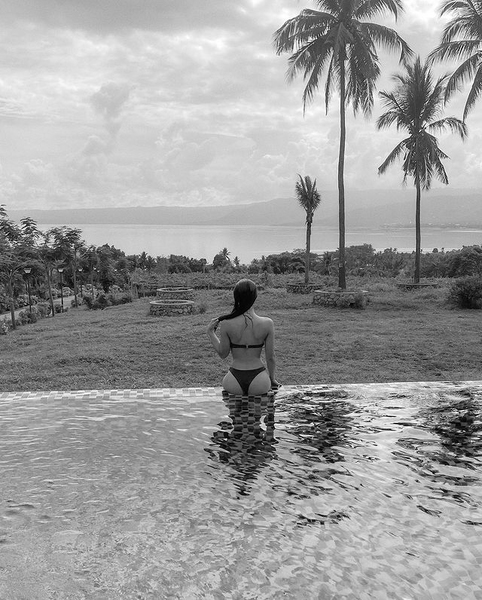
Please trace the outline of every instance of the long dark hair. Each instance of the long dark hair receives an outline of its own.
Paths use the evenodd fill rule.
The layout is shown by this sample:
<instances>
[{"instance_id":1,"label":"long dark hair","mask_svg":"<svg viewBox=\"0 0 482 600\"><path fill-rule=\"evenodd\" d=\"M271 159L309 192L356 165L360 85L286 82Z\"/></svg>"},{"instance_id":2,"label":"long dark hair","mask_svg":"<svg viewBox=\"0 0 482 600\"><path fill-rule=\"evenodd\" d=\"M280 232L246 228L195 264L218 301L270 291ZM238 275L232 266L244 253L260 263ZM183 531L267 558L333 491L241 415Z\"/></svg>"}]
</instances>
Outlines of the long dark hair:
<instances>
[{"instance_id":1,"label":"long dark hair","mask_svg":"<svg viewBox=\"0 0 482 600\"><path fill-rule=\"evenodd\" d=\"M248 279L241 279L236 285L233 291L234 299L234 307L231 313L219 317L217 321L229 320L241 315L250 309L253 305L257 297L257 288L255 283Z\"/></svg>"}]
</instances>

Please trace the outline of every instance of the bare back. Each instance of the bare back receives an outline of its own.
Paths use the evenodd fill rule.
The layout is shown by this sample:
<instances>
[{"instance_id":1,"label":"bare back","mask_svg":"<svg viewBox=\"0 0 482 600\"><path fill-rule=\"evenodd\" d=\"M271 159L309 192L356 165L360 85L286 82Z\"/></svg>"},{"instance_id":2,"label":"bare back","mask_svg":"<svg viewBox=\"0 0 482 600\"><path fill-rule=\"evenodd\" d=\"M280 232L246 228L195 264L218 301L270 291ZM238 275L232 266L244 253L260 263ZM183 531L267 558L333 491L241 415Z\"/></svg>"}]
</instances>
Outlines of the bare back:
<instances>
[{"instance_id":1,"label":"bare back","mask_svg":"<svg viewBox=\"0 0 482 600\"><path fill-rule=\"evenodd\" d=\"M230 344L242 345L242 348L231 347L231 351L233 359L232 367L243 369L249 369L256 368L262 365L260 358L262 347L264 343L267 358L272 353L274 325L270 318L258 316L254 311L250 314L246 313L233 319L221 322L221 335L226 334ZM260 346L256 347L246 348L246 346Z\"/></svg>"}]
</instances>

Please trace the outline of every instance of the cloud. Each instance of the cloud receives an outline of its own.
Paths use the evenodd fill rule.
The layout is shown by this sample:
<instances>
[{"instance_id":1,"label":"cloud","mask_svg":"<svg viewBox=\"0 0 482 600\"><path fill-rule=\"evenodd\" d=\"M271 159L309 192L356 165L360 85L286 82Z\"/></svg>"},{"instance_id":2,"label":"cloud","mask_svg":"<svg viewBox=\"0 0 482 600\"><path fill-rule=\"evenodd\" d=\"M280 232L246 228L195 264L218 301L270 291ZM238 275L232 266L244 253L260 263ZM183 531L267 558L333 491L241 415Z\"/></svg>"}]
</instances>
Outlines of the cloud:
<instances>
[{"instance_id":1,"label":"cloud","mask_svg":"<svg viewBox=\"0 0 482 600\"><path fill-rule=\"evenodd\" d=\"M3 65L0 86L0 120L4 142L0 147L0 161L3 166L0 187L9 204L44 206L105 206L239 203L292 195L297 173L317 178L320 189L336 189L339 134L339 118L336 94L326 116L321 91L303 115L301 99L304 84L302 78L286 84L287 55L276 57L272 43L273 31L311 2L278 0L274 11L272 0L240 0L236 2L177 0L21 0L0 2L3 10L0 26L0 51ZM378 178L377 167L400 138L396 130L376 132L375 121L382 109L376 97L372 120L348 114L346 172L347 188L400 187L401 168ZM395 24L391 18L384 23L397 29L422 55L437 44L443 24L437 17L438 3L421 0L406 0L406 14ZM464 145L450 137L441 139L441 147L452 157L447 164L451 185L478 185L481 121L476 110L469 117L470 138ZM390 74L399 70L398 56L381 53L383 72L378 89L391 89ZM465 97L461 93L450 103L447 114L461 115Z\"/></svg>"},{"instance_id":2,"label":"cloud","mask_svg":"<svg viewBox=\"0 0 482 600\"><path fill-rule=\"evenodd\" d=\"M93 107L95 112L102 116L106 128L111 137L115 138L121 126L120 117L123 108L129 99L129 97L132 86L125 83L109 83L104 85L90 97L90 102Z\"/></svg>"},{"instance_id":3,"label":"cloud","mask_svg":"<svg viewBox=\"0 0 482 600\"><path fill-rule=\"evenodd\" d=\"M56 0L15 0L15 2L4 2L2 8L2 20L7 23L20 21L46 24L51 27L78 29L102 33L117 32L134 29L177 32L189 29L207 28L214 29L230 21L235 26L241 26L249 20L251 1L241 0L235 3L206 0L195 2L191 0L144 0L137 2L130 0L84 0L65 0L60 3Z\"/></svg>"}]
</instances>

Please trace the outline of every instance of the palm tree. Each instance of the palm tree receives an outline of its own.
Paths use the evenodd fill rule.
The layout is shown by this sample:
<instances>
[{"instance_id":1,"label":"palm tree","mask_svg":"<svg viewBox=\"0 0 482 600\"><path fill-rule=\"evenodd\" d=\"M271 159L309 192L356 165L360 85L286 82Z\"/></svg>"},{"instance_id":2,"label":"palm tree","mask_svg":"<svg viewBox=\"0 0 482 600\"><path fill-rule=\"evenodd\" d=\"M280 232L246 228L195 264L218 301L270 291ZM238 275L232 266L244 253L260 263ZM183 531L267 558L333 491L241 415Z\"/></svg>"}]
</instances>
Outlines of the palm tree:
<instances>
[{"instance_id":1,"label":"palm tree","mask_svg":"<svg viewBox=\"0 0 482 600\"><path fill-rule=\"evenodd\" d=\"M463 120L465 121L469 112L482 92L482 0L446 0L441 9L441 15L453 13L453 18L445 27L440 45L430 53L429 60L443 61L448 60L464 60L448 79L445 92L446 100L465 83L472 80L472 84L464 107Z\"/></svg>"},{"instance_id":2,"label":"palm tree","mask_svg":"<svg viewBox=\"0 0 482 600\"><path fill-rule=\"evenodd\" d=\"M379 61L375 46L382 45L390 49L400 49L402 61L412 53L406 43L394 30L372 22L362 21L389 12L396 18L402 10L402 0L315 0L320 10L305 9L297 16L285 22L274 34L274 42L277 54L291 52L287 76L290 81L301 71L307 83L302 96L304 111L308 102L312 101L325 70L326 74L324 95L326 112L334 89L338 89L340 108L340 133L338 171L339 209L339 287L346 290L345 243L345 211L344 168L346 137L346 105L351 102L355 114L361 109L366 116L372 112L374 85L380 73Z\"/></svg>"},{"instance_id":3,"label":"palm tree","mask_svg":"<svg viewBox=\"0 0 482 600\"><path fill-rule=\"evenodd\" d=\"M378 169L381 175L398 157L403 156L402 168L404 173L403 184L409 176L413 177L416 193L416 251L414 283L420 283L421 231L420 219L421 189L429 190L434 176L446 185L449 181L441 160L449 157L438 147L438 139L430 132L442 132L448 129L465 139L468 131L464 122L454 117L440 118L444 105L445 87L448 76L442 76L435 83L428 63L422 64L418 56L413 63L405 65L405 72L394 76L396 87L392 93L380 92L384 106L388 109L377 121L378 129L387 128L395 124L398 130L406 130L409 135L396 146Z\"/></svg>"},{"instance_id":4,"label":"palm tree","mask_svg":"<svg viewBox=\"0 0 482 600\"><path fill-rule=\"evenodd\" d=\"M306 243L305 266L305 284L309 284L310 252L311 228L314 214L321 201L321 198L320 194L316 188L316 179L312 182L309 176L302 177L301 175L298 175L299 179L295 185L295 189L296 197L299 203L306 212Z\"/></svg>"}]
</instances>

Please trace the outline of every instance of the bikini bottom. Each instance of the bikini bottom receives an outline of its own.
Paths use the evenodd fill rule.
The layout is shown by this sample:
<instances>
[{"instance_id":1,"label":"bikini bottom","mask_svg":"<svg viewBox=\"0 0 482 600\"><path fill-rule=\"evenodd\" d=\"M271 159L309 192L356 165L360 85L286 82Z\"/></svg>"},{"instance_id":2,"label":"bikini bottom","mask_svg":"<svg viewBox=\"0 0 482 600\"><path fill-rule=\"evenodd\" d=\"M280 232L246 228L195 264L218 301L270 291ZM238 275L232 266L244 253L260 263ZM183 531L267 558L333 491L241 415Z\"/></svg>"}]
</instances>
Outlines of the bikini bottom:
<instances>
[{"instance_id":1,"label":"bikini bottom","mask_svg":"<svg viewBox=\"0 0 482 600\"><path fill-rule=\"evenodd\" d=\"M230 366L229 370L233 375L239 384L242 390L244 395L248 395L249 388L251 383L257 375L266 370L264 366L256 369L242 370L231 367Z\"/></svg>"}]
</instances>

